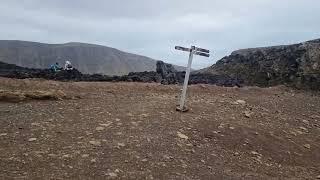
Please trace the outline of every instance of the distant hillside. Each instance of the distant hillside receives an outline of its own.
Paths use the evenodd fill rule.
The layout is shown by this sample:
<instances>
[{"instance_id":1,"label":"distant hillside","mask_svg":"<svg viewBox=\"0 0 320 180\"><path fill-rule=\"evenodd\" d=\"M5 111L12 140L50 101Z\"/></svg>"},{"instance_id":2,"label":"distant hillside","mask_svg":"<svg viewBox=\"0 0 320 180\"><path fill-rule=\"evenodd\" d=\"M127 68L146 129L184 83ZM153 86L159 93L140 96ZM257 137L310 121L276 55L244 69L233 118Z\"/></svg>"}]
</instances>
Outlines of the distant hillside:
<instances>
[{"instance_id":1,"label":"distant hillside","mask_svg":"<svg viewBox=\"0 0 320 180\"><path fill-rule=\"evenodd\" d=\"M109 47L91 44L77 43L55 44L46 44L42 43L21 41L5 40L0 40L0 61L24 67L35 68L48 68L52 63L59 62L62 66L66 60L70 60L75 67L82 72L91 74L96 73L111 75L121 75L128 74L129 72L156 71L156 60L144 56L128 53ZM176 69L183 70L182 67L175 66Z\"/></svg>"},{"instance_id":2,"label":"distant hillside","mask_svg":"<svg viewBox=\"0 0 320 180\"><path fill-rule=\"evenodd\" d=\"M233 52L230 56L224 57L215 64L208 68L197 71L197 73L204 74L227 75L233 78L236 78L244 80L245 84L251 85L270 86L281 84L285 84L292 85L299 88L311 88L320 90L320 39L309 41L297 44L268 47L244 49Z\"/></svg>"}]
</instances>

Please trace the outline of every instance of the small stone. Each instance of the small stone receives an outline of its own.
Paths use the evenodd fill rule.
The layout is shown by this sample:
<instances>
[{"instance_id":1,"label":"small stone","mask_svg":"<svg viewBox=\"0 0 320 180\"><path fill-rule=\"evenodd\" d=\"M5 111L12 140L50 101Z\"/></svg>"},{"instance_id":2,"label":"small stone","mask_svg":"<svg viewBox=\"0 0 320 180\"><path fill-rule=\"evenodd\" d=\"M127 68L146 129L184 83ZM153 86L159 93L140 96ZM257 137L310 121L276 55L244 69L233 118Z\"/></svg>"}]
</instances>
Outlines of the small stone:
<instances>
[{"instance_id":1,"label":"small stone","mask_svg":"<svg viewBox=\"0 0 320 180\"><path fill-rule=\"evenodd\" d=\"M207 87L203 84L201 84L200 86L201 88L205 88Z\"/></svg>"},{"instance_id":2,"label":"small stone","mask_svg":"<svg viewBox=\"0 0 320 180\"><path fill-rule=\"evenodd\" d=\"M94 163L96 162L96 159L91 159L91 162Z\"/></svg>"},{"instance_id":3,"label":"small stone","mask_svg":"<svg viewBox=\"0 0 320 180\"><path fill-rule=\"evenodd\" d=\"M177 132L178 137L182 138L183 139L188 140L189 138L189 137L185 135L180 132Z\"/></svg>"},{"instance_id":4,"label":"small stone","mask_svg":"<svg viewBox=\"0 0 320 180\"><path fill-rule=\"evenodd\" d=\"M146 179L151 180L155 179L154 178L151 174L149 175L148 176Z\"/></svg>"},{"instance_id":5,"label":"small stone","mask_svg":"<svg viewBox=\"0 0 320 180\"><path fill-rule=\"evenodd\" d=\"M101 144L101 142L100 141L96 141L92 140L93 141L89 141L89 143L96 146L100 146Z\"/></svg>"},{"instance_id":6,"label":"small stone","mask_svg":"<svg viewBox=\"0 0 320 180\"><path fill-rule=\"evenodd\" d=\"M224 125L226 124L221 123L218 127L218 129L220 129L224 128Z\"/></svg>"},{"instance_id":7,"label":"small stone","mask_svg":"<svg viewBox=\"0 0 320 180\"><path fill-rule=\"evenodd\" d=\"M118 118L115 119L116 123L117 122L121 120Z\"/></svg>"},{"instance_id":8,"label":"small stone","mask_svg":"<svg viewBox=\"0 0 320 180\"><path fill-rule=\"evenodd\" d=\"M293 131L292 131L289 133L295 136L297 136L297 133Z\"/></svg>"},{"instance_id":9,"label":"small stone","mask_svg":"<svg viewBox=\"0 0 320 180\"><path fill-rule=\"evenodd\" d=\"M231 126L230 125L229 129L234 130L236 128Z\"/></svg>"},{"instance_id":10,"label":"small stone","mask_svg":"<svg viewBox=\"0 0 320 180\"><path fill-rule=\"evenodd\" d=\"M235 152L234 155L238 156L240 154L237 152Z\"/></svg>"},{"instance_id":11,"label":"small stone","mask_svg":"<svg viewBox=\"0 0 320 180\"><path fill-rule=\"evenodd\" d=\"M61 157L66 158L70 158L72 156L68 154L66 154Z\"/></svg>"},{"instance_id":12,"label":"small stone","mask_svg":"<svg viewBox=\"0 0 320 180\"><path fill-rule=\"evenodd\" d=\"M303 120L302 122L308 125L309 123L309 121L307 120Z\"/></svg>"},{"instance_id":13,"label":"small stone","mask_svg":"<svg viewBox=\"0 0 320 180\"><path fill-rule=\"evenodd\" d=\"M126 145L123 143L117 143L118 147L124 147Z\"/></svg>"},{"instance_id":14,"label":"small stone","mask_svg":"<svg viewBox=\"0 0 320 180\"><path fill-rule=\"evenodd\" d=\"M298 128L304 131L308 131L308 129L304 127L300 127Z\"/></svg>"},{"instance_id":15,"label":"small stone","mask_svg":"<svg viewBox=\"0 0 320 180\"><path fill-rule=\"evenodd\" d=\"M97 132L98 131L101 131L105 129L104 127L96 127Z\"/></svg>"},{"instance_id":16,"label":"small stone","mask_svg":"<svg viewBox=\"0 0 320 180\"><path fill-rule=\"evenodd\" d=\"M117 122L117 126L121 126L122 124L120 121L118 124Z\"/></svg>"},{"instance_id":17,"label":"small stone","mask_svg":"<svg viewBox=\"0 0 320 180\"><path fill-rule=\"evenodd\" d=\"M217 157L217 154L213 153L209 155Z\"/></svg>"},{"instance_id":18,"label":"small stone","mask_svg":"<svg viewBox=\"0 0 320 180\"><path fill-rule=\"evenodd\" d=\"M107 174L111 177L117 177L117 174L112 172Z\"/></svg>"},{"instance_id":19,"label":"small stone","mask_svg":"<svg viewBox=\"0 0 320 180\"><path fill-rule=\"evenodd\" d=\"M140 160L143 162L147 162L149 160L145 159Z\"/></svg>"},{"instance_id":20,"label":"small stone","mask_svg":"<svg viewBox=\"0 0 320 180\"><path fill-rule=\"evenodd\" d=\"M85 154L81 155L82 158L86 158L89 157L89 154Z\"/></svg>"},{"instance_id":21,"label":"small stone","mask_svg":"<svg viewBox=\"0 0 320 180\"><path fill-rule=\"evenodd\" d=\"M319 175L315 178L320 179L320 175Z\"/></svg>"},{"instance_id":22,"label":"small stone","mask_svg":"<svg viewBox=\"0 0 320 180\"><path fill-rule=\"evenodd\" d=\"M251 151L251 154L256 155L261 155L259 153L255 151Z\"/></svg>"},{"instance_id":23,"label":"small stone","mask_svg":"<svg viewBox=\"0 0 320 180\"><path fill-rule=\"evenodd\" d=\"M247 104L246 103L246 101L242 100L237 100L236 103L243 105Z\"/></svg>"},{"instance_id":24,"label":"small stone","mask_svg":"<svg viewBox=\"0 0 320 180\"><path fill-rule=\"evenodd\" d=\"M302 133L303 135L303 132L298 130L296 132L301 135Z\"/></svg>"},{"instance_id":25,"label":"small stone","mask_svg":"<svg viewBox=\"0 0 320 180\"><path fill-rule=\"evenodd\" d=\"M48 154L49 157L57 157L57 155L55 154Z\"/></svg>"},{"instance_id":26,"label":"small stone","mask_svg":"<svg viewBox=\"0 0 320 180\"><path fill-rule=\"evenodd\" d=\"M35 154L36 157L41 158L44 156L40 154Z\"/></svg>"},{"instance_id":27,"label":"small stone","mask_svg":"<svg viewBox=\"0 0 320 180\"><path fill-rule=\"evenodd\" d=\"M308 149L312 148L311 147L311 145L309 144L305 144L304 147Z\"/></svg>"},{"instance_id":28,"label":"small stone","mask_svg":"<svg viewBox=\"0 0 320 180\"><path fill-rule=\"evenodd\" d=\"M7 133L2 133L1 132L0 137L3 136L7 136Z\"/></svg>"},{"instance_id":29,"label":"small stone","mask_svg":"<svg viewBox=\"0 0 320 180\"><path fill-rule=\"evenodd\" d=\"M41 124L39 123L31 123L32 126L39 126Z\"/></svg>"},{"instance_id":30,"label":"small stone","mask_svg":"<svg viewBox=\"0 0 320 180\"><path fill-rule=\"evenodd\" d=\"M245 117L250 118L252 114L253 113L249 111L245 111L244 114Z\"/></svg>"},{"instance_id":31,"label":"small stone","mask_svg":"<svg viewBox=\"0 0 320 180\"><path fill-rule=\"evenodd\" d=\"M90 132L86 132L86 134L87 136L92 135L94 134Z\"/></svg>"},{"instance_id":32,"label":"small stone","mask_svg":"<svg viewBox=\"0 0 320 180\"><path fill-rule=\"evenodd\" d=\"M113 123L112 122L108 123L98 124L101 126L107 127L111 125Z\"/></svg>"},{"instance_id":33,"label":"small stone","mask_svg":"<svg viewBox=\"0 0 320 180\"><path fill-rule=\"evenodd\" d=\"M138 123L133 121L134 122L131 122L132 125L137 126L138 126Z\"/></svg>"},{"instance_id":34,"label":"small stone","mask_svg":"<svg viewBox=\"0 0 320 180\"><path fill-rule=\"evenodd\" d=\"M28 141L31 142L36 141L38 139L36 138L29 138Z\"/></svg>"},{"instance_id":35,"label":"small stone","mask_svg":"<svg viewBox=\"0 0 320 180\"><path fill-rule=\"evenodd\" d=\"M140 116L144 117L148 117L150 115L146 114L141 114Z\"/></svg>"},{"instance_id":36,"label":"small stone","mask_svg":"<svg viewBox=\"0 0 320 180\"><path fill-rule=\"evenodd\" d=\"M175 159L171 156L165 155L163 157L168 160L170 160Z\"/></svg>"}]
</instances>

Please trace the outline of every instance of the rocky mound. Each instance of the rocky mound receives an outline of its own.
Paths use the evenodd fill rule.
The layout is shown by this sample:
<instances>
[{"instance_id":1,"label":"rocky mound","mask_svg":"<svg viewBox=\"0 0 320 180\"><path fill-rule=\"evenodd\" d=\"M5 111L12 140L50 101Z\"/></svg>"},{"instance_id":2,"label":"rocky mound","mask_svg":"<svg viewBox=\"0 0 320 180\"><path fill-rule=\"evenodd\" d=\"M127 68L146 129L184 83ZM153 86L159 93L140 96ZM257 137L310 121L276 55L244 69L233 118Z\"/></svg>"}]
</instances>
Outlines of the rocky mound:
<instances>
[{"instance_id":1,"label":"rocky mound","mask_svg":"<svg viewBox=\"0 0 320 180\"><path fill-rule=\"evenodd\" d=\"M68 97L64 92L60 90L50 91L26 91L0 90L0 101L7 102L17 102L29 100L54 100L71 99L71 97Z\"/></svg>"},{"instance_id":2,"label":"rocky mound","mask_svg":"<svg viewBox=\"0 0 320 180\"><path fill-rule=\"evenodd\" d=\"M283 46L266 47L262 48L245 49L236 51L229 56L225 57L214 65L199 72L204 74L225 75L230 76L230 77L244 80L244 83L248 85L256 85L264 87L282 84L286 84L287 85L305 89L313 89L320 90L320 39L309 41L303 43Z\"/></svg>"},{"instance_id":3,"label":"rocky mound","mask_svg":"<svg viewBox=\"0 0 320 180\"><path fill-rule=\"evenodd\" d=\"M156 64L157 65L156 72L152 71L148 72L132 72L127 75L121 76L112 76L97 74L90 75L88 74L83 74L76 69L69 71L64 71L54 72L49 69L35 69L25 68L14 65L4 63L0 62L0 76L5 77L22 79L29 78L40 78L53 80L66 81L109 81L109 82L113 81L118 82L118 81L135 82L155 82L165 84L178 84L183 83L185 74L185 72L180 72L175 69L171 64L167 64L159 60ZM214 84L222 86L239 86L243 81L224 75L200 74L191 74L189 82L192 84L197 84L201 83L208 84Z\"/></svg>"}]
</instances>

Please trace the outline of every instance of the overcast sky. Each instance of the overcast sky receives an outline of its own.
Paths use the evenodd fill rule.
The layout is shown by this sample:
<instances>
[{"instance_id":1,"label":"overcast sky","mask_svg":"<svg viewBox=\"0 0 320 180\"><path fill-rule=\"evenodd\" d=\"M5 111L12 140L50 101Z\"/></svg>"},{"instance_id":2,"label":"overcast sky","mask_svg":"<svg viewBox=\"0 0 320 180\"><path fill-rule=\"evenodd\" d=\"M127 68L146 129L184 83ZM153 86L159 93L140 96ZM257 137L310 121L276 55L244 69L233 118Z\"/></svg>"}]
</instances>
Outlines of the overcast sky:
<instances>
[{"instance_id":1,"label":"overcast sky","mask_svg":"<svg viewBox=\"0 0 320 180\"><path fill-rule=\"evenodd\" d=\"M175 64L182 65L187 65L187 53L173 50L175 45L186 46L195 45L213 51L211 58L196 57L193 63L193 68L197 69L211 65L221 58L238 49L252 47L294 43L302 41L320 38L320 0L157 0L44 0L2 0L0 4L0 39L7 39L34 41L48 43L83 42L104 45L125 51L135 53L162 60Z\"/></svg>"}]
</instances>

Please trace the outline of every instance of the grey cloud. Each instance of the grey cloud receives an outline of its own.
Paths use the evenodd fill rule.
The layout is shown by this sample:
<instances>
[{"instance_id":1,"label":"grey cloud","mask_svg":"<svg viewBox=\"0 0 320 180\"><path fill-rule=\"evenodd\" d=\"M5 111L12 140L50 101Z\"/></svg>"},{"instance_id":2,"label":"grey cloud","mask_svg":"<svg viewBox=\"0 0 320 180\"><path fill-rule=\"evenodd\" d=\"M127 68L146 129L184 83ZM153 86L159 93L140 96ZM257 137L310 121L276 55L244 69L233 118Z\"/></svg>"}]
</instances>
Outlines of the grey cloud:
<instances>
[{"instance_id":1,"label":"grey cloud","mask_svg":"<svg viewBox=\"0 0 320 180\"><path fill-rule=\"evenodd\" d=\"M0 10L1 27L0 32L0 39L16 39L54 43L62 43L72 41L96 43L117 48L123 50L148 56L157 59L162 59L175 64L186 65L187 54L172 50L175 45L189 46L192 44L206 48L214 52L212 57L208 59L197 57L194 62L194 68L199 68L211 65L220 58L237 49L250 47L292 43L320 37L320 24L316 22L320 19L320 1L310 0L214 0L190 1L192 0L163 0L159 1L143 0L112 1L106 0L53 0L9 0L1 3Z\"/></svg>"}]
</instances>

